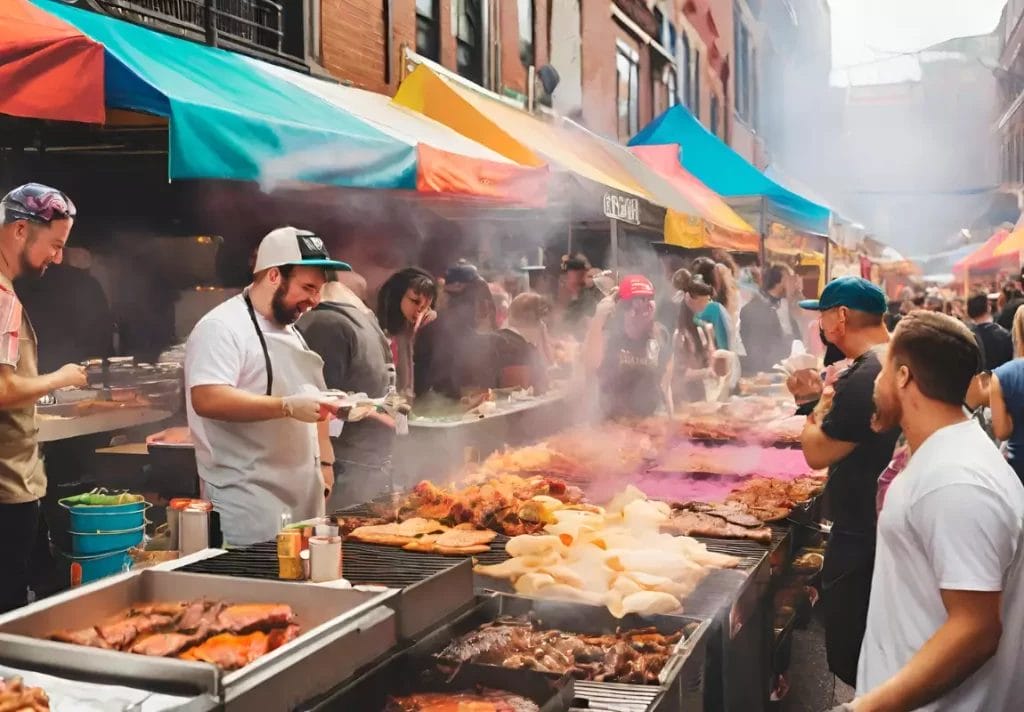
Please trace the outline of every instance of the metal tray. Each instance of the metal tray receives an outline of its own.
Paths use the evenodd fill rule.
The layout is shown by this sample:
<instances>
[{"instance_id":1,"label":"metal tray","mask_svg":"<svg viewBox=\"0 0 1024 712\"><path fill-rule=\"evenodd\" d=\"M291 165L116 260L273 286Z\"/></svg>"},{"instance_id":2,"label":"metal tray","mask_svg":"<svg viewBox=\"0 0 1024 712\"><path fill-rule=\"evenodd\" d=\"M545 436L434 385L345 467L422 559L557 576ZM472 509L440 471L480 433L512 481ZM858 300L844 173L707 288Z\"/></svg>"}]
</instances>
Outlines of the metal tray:
<instances>
[{"instance_id":1,"label":"metal tray","mask_svg":"<svg viewBox=\"0 0 1024 712\"><path fill-rule=\"evenodd\" d=\"M659 676L659 685L650 685L576 681L576 697L586 700L596 709L630 712L637 710L699 710L702 706L703 689L702 685L705 639L711 621L682 616L657 615L651 616L630 615L618 620L604 607L562 601L535 599L514 595L498 593L481 599L472 610L433 631L412 649L413 654L423 657L439 652L449 641L501 616L532 616L542 626L574 633L596 635L652 626L662 634L671 634L683 629L688 633L679 643Z\"/></svg>"},{"instance_id":2,"label":"metal tray","mask_svg":"<svg viewBox=\"0 0 1024 712\"><path fill-rule=\"evenodd\" d=\"M385 653L397 642L395 614L386 606L396 592L368 593L286 583L148 570L120 575L75 591L67 592L0 617L0 660L15 664L43 666L51 670L168 692L210 694L228 703L245 698L258 685L260 710L292 709L296 704L323 692ZM143 602L190 600L202 597L237 602L290 604L303 630L302 636L237 671L226 672L207 664L89 648L41 639L57 630L80 628Z\"/></svg>"}]
</instances>

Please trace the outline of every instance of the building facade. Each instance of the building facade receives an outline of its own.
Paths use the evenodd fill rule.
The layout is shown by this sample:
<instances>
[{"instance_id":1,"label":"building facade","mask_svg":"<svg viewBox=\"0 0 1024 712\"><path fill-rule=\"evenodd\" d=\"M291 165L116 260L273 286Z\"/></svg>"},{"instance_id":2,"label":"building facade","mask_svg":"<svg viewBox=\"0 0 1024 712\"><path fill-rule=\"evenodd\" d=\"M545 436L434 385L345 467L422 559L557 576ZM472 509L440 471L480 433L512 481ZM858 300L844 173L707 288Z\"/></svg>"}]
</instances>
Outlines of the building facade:
<instances>
[{"instance_id":1,"label":"building facade","mask_svg":"<svg viewBox=\"0 0 1024 712\"><path fill-rule=\"evenodd\" d=\"M1002 46L996 71L1000 87L1001 109L997 126L1001 157L1001 187L1003 191L1017 198L1019 207L1024 208L1024 0L1008 0L997 33L1001 38Z\"/></svg>"}]
</instances>

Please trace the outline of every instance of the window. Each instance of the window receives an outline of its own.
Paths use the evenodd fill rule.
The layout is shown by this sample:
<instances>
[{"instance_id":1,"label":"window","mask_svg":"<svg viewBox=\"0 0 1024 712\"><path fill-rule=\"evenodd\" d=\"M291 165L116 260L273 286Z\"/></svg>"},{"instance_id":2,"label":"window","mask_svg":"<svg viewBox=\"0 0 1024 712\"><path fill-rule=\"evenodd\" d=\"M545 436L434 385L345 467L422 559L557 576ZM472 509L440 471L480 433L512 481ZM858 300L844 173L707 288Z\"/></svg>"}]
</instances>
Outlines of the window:
<instances>
[{"instance_id":1,"label":"window","mask_svg":"<svg viewBox=\"0 0 1024 712\"><path fill-rule=\"evenodd\" d=\"M694 55L692 88L693 90L690 107L693 114L699 119L701 111L701 56L699 50L695 50Z\"/></svg>"},{"instance_id":2,"label":"window","mask_svg":"<svg viewBox=\"0 0 1024 712\"><path fill-rule=\"evenodd\" d=\"M756 128L758 120L757 113L757 76L756 67L757 55L750 32L743 20L743 15L738 3L733 6L736 20L734 24L734 34L736 65L735 80L735 96L736 110L738 115Z\"/></svg>"},{"instance_id":3,"label":"window","mask_svg":"<svg viewBox=\"0 0 1024 712\"><path fill-rule=\"evenodd\" d=\"M518 0L519 49L519 56L523 67L533 66L535 62L535 41L534 0Z\"/></svg>"},{"instance_id":4,"label":"window","mask_svg":"<svg viewBox=\"0 0 1024 712\"><path fill-rule=\"evenodd\" d=\"M617 81L618 135L621 141L626 141L634 135L639 129L639 56L637 51L620 41L617 45L617 55L616 59Z\"/></svg>"},{"instance_id":5,"label":"window","mask_svg":"<svg viewBox=\"0 0 1024 712\"><path fill-rule=\"evenodd\" d=\"M654 93L655 101L655 116L661 115L665 111L678 103L678 88L676 71L672 65L665 65L662 71L655 81Z\"/></svg>"},{"instance_id":6,"label":"window","mask_svg":"<svg viewBox=\"0 0 1024 712\"><path fill-rule=\"evenodd\" d=\"M681 34L680 50L678 57L678 64L682 81L680 95L685 105L692 106L691 83L691 63L690 58L691 48L688 36L684 30Z\"/></svg>"},{"instance_id":7,"label":"window","mask_svg":"<svg viewBox=\"0 0 1024 712\"><path fill-rule=\"evenodd\" d=\"M710 130L714 135L719 136L720 112L720 103L717 93L711 97L710 108Z\"/></svg>"},{"instance_id":8,"label":"window","mask_svg":"<svg viewBox=\"0 0 1024 712\"><path fill-rule=\"evenodd\" d=\"M438 62L440 57L439 38L439 0L416 0L416 50L419 54Z\"/></svg>"},{"instance_id":9,"label":"window","mask_svg":"<svg viewBox=\"0 0 1024 712\"><path fill-rule=\"evenodd\" d=\"M321 17L321 0L307 0L306 7L307 17L307 51L309 58L322 65L323 61L322 52Z\"/></svg>"},{"instance_id":10,"label":"window","mask_svg":"<svg viewBox=\"0 0 1024 712\"><path fill-rule=\"evenodd\" d=\"M457 70L460 75L478 84L483 84L483 23L482 4L481 0L457 0L461 11L458 15L457 42Z\"/></svg>"}]
</instances>

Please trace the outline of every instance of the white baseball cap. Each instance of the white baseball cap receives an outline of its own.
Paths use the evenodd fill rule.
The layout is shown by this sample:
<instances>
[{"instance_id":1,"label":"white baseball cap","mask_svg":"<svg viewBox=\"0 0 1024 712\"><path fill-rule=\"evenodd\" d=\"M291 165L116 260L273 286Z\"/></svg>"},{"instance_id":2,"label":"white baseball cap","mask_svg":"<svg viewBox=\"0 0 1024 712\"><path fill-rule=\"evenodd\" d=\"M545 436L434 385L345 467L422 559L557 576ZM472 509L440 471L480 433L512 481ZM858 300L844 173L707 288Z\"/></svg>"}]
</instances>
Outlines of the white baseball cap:
<instances>
[{"instance_id":1,"label":"white baseball cap","mask_svg":"<svg viewBox=\"0 0 1024 712\"><path fill-rule=\"evenodd\" d=\"M254 269L255 274L270 268L286 265L313 266L342 271L351 271L351 266L344 262L330 259L322 239L313 232L292 227L281 227L270 232L262 240L259 246Z\"/></svg>"}]
</instances>

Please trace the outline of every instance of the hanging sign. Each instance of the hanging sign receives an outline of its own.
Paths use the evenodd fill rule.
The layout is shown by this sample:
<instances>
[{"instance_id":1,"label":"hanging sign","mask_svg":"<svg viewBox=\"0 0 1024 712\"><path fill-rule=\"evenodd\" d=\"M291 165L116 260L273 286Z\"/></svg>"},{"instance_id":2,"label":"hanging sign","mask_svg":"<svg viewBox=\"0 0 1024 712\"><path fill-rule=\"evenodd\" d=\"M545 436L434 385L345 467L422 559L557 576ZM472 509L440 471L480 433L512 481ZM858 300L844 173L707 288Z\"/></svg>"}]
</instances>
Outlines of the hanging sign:
<instances>
[{"instance_id":1,"label":"hanging sign","mask_svg":"<svg viewBox=\"0 0 1024 712\"><path fill-rule=\"evenodd\" d=\"M633 197L627 197L610 193L605 193L603 200L603 214L608 218L635 225L640 225L640 211L639 198Z\"/></svg>"}]
</instances>

